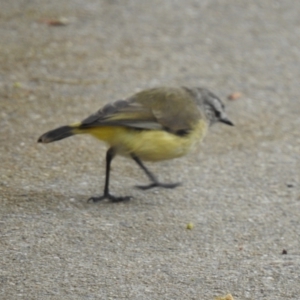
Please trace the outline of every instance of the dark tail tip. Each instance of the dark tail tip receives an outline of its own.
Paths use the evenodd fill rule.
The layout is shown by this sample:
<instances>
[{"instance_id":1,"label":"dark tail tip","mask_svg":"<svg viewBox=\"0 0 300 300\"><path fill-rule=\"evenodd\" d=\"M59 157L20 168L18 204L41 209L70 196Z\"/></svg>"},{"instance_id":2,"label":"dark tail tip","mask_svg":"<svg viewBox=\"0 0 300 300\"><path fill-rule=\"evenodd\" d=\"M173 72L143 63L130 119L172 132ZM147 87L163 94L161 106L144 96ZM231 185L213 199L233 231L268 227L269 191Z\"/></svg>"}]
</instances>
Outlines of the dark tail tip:
<instances>
[{"instance_id":1,"label":"dark tail tip","mask_svg":"<svg viewBox=\"0 0 300 300\"><path fill-rule=\"evenodd\" d=\"M40 143L49 143L63 139L73 135L73 127L69 126L63 126L45 133L38 138L37 142Z\"/></svg>"}]
</instances>

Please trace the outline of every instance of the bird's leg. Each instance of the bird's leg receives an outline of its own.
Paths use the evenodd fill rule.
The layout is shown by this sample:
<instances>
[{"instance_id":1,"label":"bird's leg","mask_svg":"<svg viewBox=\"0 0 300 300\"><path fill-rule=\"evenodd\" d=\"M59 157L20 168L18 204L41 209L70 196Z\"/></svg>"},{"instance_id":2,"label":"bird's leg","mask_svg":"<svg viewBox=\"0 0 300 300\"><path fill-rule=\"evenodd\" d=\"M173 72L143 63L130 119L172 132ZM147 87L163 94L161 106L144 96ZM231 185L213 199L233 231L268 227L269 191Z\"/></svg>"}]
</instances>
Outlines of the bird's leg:
<instances>
[{"instance_id":1,"label":"bird's leg","mask_svg":"<svg viewBox=\"0 0 300 300\"><path fill-rule=\"evenodd\" d=\"M139 186L141 185L135 186L138 188L144 190L150 189L155 187L170 188L174 188L180 185L180 183L163 183L159 182L155 176L151 173L137 156L133 154L131 154L131 156L133 159L146 174L152 183L148 185L144 186Z\"/></svg>"},{"instance_id":2,"label":"bird's leg","mask_svg":"<svg viewBox=\"0 0 300 300\"><path fill-rule=\"evenodd\" d=\"M133 198L129 196L119 197L114 196L109 193L109 184L110 168L111 162L115 155L115 151L113 148L109 148L106 154L106 176L105 181L104 192L102 196L96 197L96 196L88 198L88 202L91 201L96 202L101 201L105 199L107 199L113 202L118 202L131 200L129 199Z\"/></svg>"}]
</instances>

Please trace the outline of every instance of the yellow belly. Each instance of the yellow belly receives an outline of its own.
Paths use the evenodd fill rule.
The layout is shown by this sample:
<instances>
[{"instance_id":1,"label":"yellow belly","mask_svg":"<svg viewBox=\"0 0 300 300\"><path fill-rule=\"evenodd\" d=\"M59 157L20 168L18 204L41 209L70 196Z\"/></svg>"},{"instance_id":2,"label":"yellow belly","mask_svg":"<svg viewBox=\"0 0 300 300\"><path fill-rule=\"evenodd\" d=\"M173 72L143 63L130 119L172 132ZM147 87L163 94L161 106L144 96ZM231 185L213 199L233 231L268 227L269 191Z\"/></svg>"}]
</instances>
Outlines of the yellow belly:
<instances>
[{"instance_id":1,"label":"yellow belly","mask_svg":"<svg viewBox=\"0 0 300 300\"><path fill-rule=\"evenodd\" d=\"M133 153L143 160L148 161L158 161L171 159L183 156L193 149L193 147L204 138L207 130L206 122L201 120L191 133L185 136L178 136L162 130L137 130L126 127L116 126L106 126L90 128L84 132L77 132L80 133L88 133L96 138L105 142L116 149L117 153L124 156L127 156Z\"/></svg>"}]
</instances>

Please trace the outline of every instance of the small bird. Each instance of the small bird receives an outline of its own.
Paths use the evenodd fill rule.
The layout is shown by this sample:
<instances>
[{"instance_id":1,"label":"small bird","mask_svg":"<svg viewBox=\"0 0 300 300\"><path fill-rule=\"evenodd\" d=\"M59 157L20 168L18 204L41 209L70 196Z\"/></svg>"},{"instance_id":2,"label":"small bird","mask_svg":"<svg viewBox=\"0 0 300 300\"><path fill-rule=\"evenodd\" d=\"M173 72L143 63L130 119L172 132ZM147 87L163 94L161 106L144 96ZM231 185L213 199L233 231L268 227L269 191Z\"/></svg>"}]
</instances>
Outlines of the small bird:
<instances>
[{"instance_id":1,"label":"small bird","mask_svg":"<svg viewBox=\"0 0 300 300\"><path fill-rule=\"evenodd\" d=\"M154 162L177 158L185 155L189 152L206 136L207 128L217 122L221 122L233 126L226 114L224 105L220 99L207 89L196 87L192 88L182 87L159 87L141 91L123 100L119 100L108 104L79 123L63 126L45 133L37 139L39 143L48 143L60 140L78 134L89 134L100 140L104 141L108 146L106 154L106 175L103 195L89 198L88 201L96 202L107 199L113 202L128 201L133 197L127 196L116 197L110 193L109 188L110 167L113 159L117 154L133 159L148 177L151 183L148 185L136 187L145 190L156 187L169 188L176 188L181 183L161 183L146 167L142 161L150 161Z\"/></svg>"}]
</instances>

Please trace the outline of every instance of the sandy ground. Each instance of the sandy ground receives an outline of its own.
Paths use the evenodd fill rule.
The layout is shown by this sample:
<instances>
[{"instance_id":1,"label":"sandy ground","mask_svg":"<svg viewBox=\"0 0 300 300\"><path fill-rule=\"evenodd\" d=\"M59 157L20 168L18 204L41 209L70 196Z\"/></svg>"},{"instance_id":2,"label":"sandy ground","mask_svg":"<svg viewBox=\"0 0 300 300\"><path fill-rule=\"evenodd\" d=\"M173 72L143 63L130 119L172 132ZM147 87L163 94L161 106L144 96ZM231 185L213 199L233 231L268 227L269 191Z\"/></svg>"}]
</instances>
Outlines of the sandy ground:
<instances>
[{"instance_id":1,"label":"sandy ground","mask_svg":"<svg viewBox=\"0 0 300 300\"><path fill-rule=\"evenodd\" d=\"M1 164L0 185L1 200L0 223L0 299L209 299L229 293L237 300L276 299L300 299L300 103L299 99L300 57L300 1L172 0L161 1L97 0L27 0L11 1L1 0L0 23L0 145ZM89 196L101 193L104 179L105 146L89 137L81 136L48 145L36 144L39 135L56 126L79 121L109 101L116 100L142 89L159 85L205 86L225 100L230 93L238 91L244 95L240 99L226 102L228 113L237 127L218 125L213 127L200 149L185 158L147 166L163 181L182 181L184 185L174 190L152 190L144 192L135 189L133 185L147 183L145 176L132 161L121 158L114 160L111 188L114 194L134 196L130 202L116 204L105 202L94 204L85 202ZM51 26L51 21L65 17L68 21L67 26ZM192 230L185 229L189 222L195 224Z\"/></svg>"}]
</instances>

